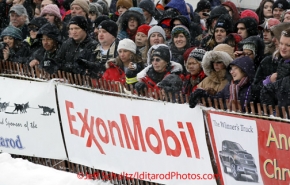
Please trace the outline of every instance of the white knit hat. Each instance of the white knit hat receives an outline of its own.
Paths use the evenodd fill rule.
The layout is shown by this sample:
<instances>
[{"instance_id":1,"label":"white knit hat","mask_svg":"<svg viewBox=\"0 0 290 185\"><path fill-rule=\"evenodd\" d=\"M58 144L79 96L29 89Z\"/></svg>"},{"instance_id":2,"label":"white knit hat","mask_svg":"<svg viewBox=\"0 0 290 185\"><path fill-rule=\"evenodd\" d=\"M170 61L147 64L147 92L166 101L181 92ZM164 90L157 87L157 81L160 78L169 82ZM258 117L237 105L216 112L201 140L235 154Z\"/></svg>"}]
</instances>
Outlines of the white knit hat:
<instances>
[{"instance_id":1,"label":"white knit hat","mask_svg":"<svg viewBox=\"0 0 290 185\"><path fill-rule=\"evenodd\" d=\"M156 26L158 25L154 26L148 31L148 40L150 38L151 34L155 32L160 33L163 37L165 42L166 38L165 32L161 26Z\"/></svg>"},{"instance_id":2,"label":"white knit hat","mask_svg":"<svg viewBox=\"0 0 290 185\"><path fill-rule=\"evenodd\" d=\"M136 50L137 48L135 43L130 39L124 39L120 41L118 45L117 51L119 52L120 49L125 49L130 51L135 54L136 54Z\"/></svg>"}]
</instances>

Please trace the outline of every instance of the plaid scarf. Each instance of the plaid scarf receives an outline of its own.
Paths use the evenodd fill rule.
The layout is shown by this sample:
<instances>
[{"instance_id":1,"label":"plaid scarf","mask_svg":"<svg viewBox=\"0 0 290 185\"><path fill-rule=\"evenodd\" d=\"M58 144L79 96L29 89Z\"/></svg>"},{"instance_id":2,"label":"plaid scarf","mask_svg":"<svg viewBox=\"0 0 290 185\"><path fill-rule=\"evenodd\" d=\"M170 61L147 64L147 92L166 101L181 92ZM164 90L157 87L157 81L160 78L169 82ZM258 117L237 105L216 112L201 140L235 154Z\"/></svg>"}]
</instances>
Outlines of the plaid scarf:
<instances>
[{"instance_id":1,"label":"plaid scarf","mask_svg":"<svg viewBox=\"0 0 290 185\"><path fill-rule=\"evenodd\" d=\"M248 77L243 77L238 84L235 84L233 80L232 79L231 84L229 88L230 88L230 95L229 104L229 108L232 109L232 101L235 100L235 107L238 108L238 96L240 88L247 84L249 80L248 81Z\"/></svg>"}]
</instances>

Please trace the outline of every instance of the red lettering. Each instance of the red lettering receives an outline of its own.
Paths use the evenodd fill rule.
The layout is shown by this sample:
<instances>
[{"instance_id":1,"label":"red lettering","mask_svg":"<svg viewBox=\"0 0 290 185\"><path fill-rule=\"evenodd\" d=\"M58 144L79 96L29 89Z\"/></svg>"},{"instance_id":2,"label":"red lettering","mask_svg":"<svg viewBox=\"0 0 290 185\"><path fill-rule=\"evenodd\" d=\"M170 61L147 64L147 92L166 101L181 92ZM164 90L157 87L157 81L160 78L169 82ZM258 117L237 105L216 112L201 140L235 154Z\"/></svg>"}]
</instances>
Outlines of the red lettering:
<instances>
[{"instance_id":1,"label":"red lettering","mask_svg":"<svg viewBox=\"0 0 290 185\"><path fill-rule=\"evenodd\" d=\"M83 123L83 126L81 132L81 136L79 137L84 137L85 133L85 131L88 131L89 135L88 139L87 140L86 146L89 147L91 147L92 143L93 140L99 150L102 154L105 154L102 148L99 143L96 139L93 132L94 121L94 117L92 115L91 118L90 127L88 126L87 117L88 113L88 109L85 109L84 117L80 112L77 112L78 116L79 116Z\"/></svg>"},{"instance_id":2,"label":"red lettering","mask_svg":"<svg viewBox=\"0 0 290 185\"><path fill-rule=\"evenodd\" d=\"M135 150L139 150L138 136L140 135L139 139L141 144L142 150L142 151L146 152L146 150L145 146L142 132L140 124L140 120L138 116L134 116L132 117L133 121L134 133L134 138L129 126L127 118L125 114L120 114L121 122L122 122L123 130L124 133L127 146L127 148L131 149L131 145L130 141L131 139L134 148ZM129 138L130 135L130 139Z\"/></svg>"},{"instance_id":3,"label":"red lettering","mask_svg":"<svg viewBox=\"0 0 290 185\"><path fill-rule=\"evenodd\" d=\"M99 118L97 118L96 121L96 126L97 132L100 138L103 142L107 144L108 142L109 144L109 138L107 129L105 124L103 120ZM105 132L105 136L102 136L101 132L100 131L100 125L102 126Z\"/></svg>"},{"instance_id":4,"label":"red lettering","mask_svg":"<svg viewBox=\"0 0 290 185\"><path fill-rule=\"evenodd\" d=\"M120 140L120 144L123 149L124 147L124 145L120 129L118 125L115 121L108 121L109 127L111 138L113 145L117 146L116 145L115 139L114 135L113 130L114 127L117 131L119 140Z\"/></svg>"},{"instance_id":5,"label":"red lettering","mask_svg":"<svg viewBox=\"0 0 290 185\"><path fill-rule=\"evenodd\" d=\"M151 150L156 154L160 154L162 150L162 143L160 138L157 132L154 128L150 127L149 126L146 130L145 134L145 138L148 145ZM150 139L150 135L154 135L157 140L158 143L156 147L153 146Z\"/></svg>"},{"instance_id":6,"label":"red lettering","mask_svg":"<svg viewBox=\"0 0 290 185\"><path fill-rule=\"evenodd\" d=\"M188 157L192 157L191 149L190 149L188 141L184 131L182 131L184 132L180 131L180 135L182 139L183 143L187 156ZM179 130L180 129L184 129L183 127L183 123L181 122L177 122Z\"/></svg>"},{"instance_id":7,"label":"red lettering","mask_svg":"<svg viewBox=\"0 0 290 185\"><path fill-rule=\"evenodd\" d=\"M195 157L199 159L200 159L200 156L198 144L196 138L194 129L191 123L190 122L186 122L190 137L191 137L192 142L195 154Z\"/></svg>"},{"instance_id":8,"label":"red lettering","mask_svg":"<svg viewBox=\"0 0 290 185\"><path fill-rule=\"evenodd\" d=\"M65 102L67 115L68 117L69 126L71 134L73 134L77 136L79 136L79 134L78 130L74 129L73 126L72 122L75 121L76 121L76 119L74 115L71 115L70 110L70 108L74 108L74 106L72 102L66 100Z\"/></svg>"},{"instance_id":9,"label":"red lettering","mask_svg":"<svg viewBox=\"0 0 290 185\"><path fill-rule=\"evenodd\" d=\"M162 135L164 142L164 144L166 152L167 155L177 157L180 155L181 151L181 146L179 141L177 137L173 131L169 130L165 130L164 127L163 120L159 119L159 122L161 130ZM168 138L170 137L172 138L174 142L176 147L174 148L176 149L171 149L168 144Z\"/></svg>"}]
</instances>

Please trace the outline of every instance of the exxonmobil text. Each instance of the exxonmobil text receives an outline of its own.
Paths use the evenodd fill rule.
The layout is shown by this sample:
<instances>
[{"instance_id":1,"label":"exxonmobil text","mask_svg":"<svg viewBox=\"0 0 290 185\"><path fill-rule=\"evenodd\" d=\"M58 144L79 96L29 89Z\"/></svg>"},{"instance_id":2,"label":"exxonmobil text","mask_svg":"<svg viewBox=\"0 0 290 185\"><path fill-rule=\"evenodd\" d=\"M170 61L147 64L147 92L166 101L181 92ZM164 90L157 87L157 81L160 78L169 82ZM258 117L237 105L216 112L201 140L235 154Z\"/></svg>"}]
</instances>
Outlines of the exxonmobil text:
<instances>
[{"instance_id":1,"label":"exxonmobil text","mask_svg":"<svg viewBox=\"0 0 290 185\"><path fill-rule=\"evenodd\" d=\"M92 147L93 143L102 154L106 154L100 143L117 145L115 139L114 130L117 131L118 138L120 142L120 146L123 148L138 150L145 152L149 149L156 154L161 154L164 147L167 156L179 157L182 151L184 150L188 158L195 158L199 159L200 157L199 149L195 134L194 128L191 122L186 122L186 129L184 125L181 121L177 121L177 126L179 130L179 134L174 133L172 130L165 128L163 119L158 119L161 135L152 127L142 128L141 125L139 116L132 116L133 128L129 126L128 120L126 114L120 114L121 125L116 122L117 121L107 120L107 125L102 118L88 115L88 109L84 109L84 112L76 112L76 115L71 114L71 110L74 109L74 103L66 100L65 103L68 122L71 134L84 138L86 132L89 134L86 143L86 147ZM74 128L74 124L77 115L82 122L82 129L78 130ZM149 137L155 137L158 146L153 145ZM169 138L173 141L175 146L174 148L170 147L168 143ZM104 133L100 133L100 129L104 129ZM186 130L190 138L188 139L186 135Z\"/></svg>"}]
</instances>

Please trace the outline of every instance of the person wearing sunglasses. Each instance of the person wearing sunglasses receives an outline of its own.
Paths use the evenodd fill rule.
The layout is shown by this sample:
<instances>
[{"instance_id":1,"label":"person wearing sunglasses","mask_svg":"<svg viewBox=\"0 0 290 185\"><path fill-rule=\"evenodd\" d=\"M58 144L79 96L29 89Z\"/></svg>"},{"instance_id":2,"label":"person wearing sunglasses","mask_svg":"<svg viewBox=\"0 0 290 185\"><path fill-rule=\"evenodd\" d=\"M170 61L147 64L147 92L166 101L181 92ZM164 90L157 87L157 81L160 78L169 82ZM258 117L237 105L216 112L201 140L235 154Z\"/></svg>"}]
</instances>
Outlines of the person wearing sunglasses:
<instances>
[{"instance_id":1,"label":"person wearing sunglasses","mask_svg":"<svg viewBox=\"0 0 290 185\"><path fill-rule=\"evenodd\" d=\"M233 47L230 46L226 44L219 44L211 51L206 52L202 60L202 67L204 71L207 76L205 79L198 84L198 88L201 88L207 91L209 95L210 94L213 95L222 90L228 82L228 74L226 70L227 66L233 61L234 56L233 51L234 51Z\"/></svg>"},{"instance_id":2,"label":"person wearing sunglasses","mask_svg":"<svg viewBox=\"0 0 290 185\"><path fill-rule=\"evenodd\" d=\"M19 63L25 63L27 59L29 53L29 49L22 41L22 34L21 30L13 26L8 26L2 31L0 36L3 42L4 46L5 47L1 50L0 51L0 61L2 58L2 60L14 62Z\"/></svg>"},{"instance_id":3,"label":"person wearing sunglasses","mask_svg":"<svg viewBox=\"0 0 290 185\"><path fill-rule=\"evenodd\" d=\"M157 92L162 89L166 92L172 92L172 93L181 91L182 85L181 72L182 74L182 66L179 64L175 62L171 61L171 54L169 49L167 46L161 45L163 46L160 46L154 50L151 56L151 65L150 65L145 68L139 73L137 74L137 78L138 82L135 84L135 88L138 92L142 92L146 89L144 88L151 89L153 93L155 89Z\"/></svg>"},{"instance_id":4,"label":"person wearing sunglasses","mask_svg":"<svg viewBox=\"0 0 290 185\"><path fill-rule=\"evenodd\" d=\"M38 37L37 39L37 34L39 30L42 26L48 22L44 17L39 17L32 19L28 25L29 36L24 40L24 44L25 44L30 48L29 55L30 56L31 54L42 46L41 40Z\"/></svg>"}]
</instances>

